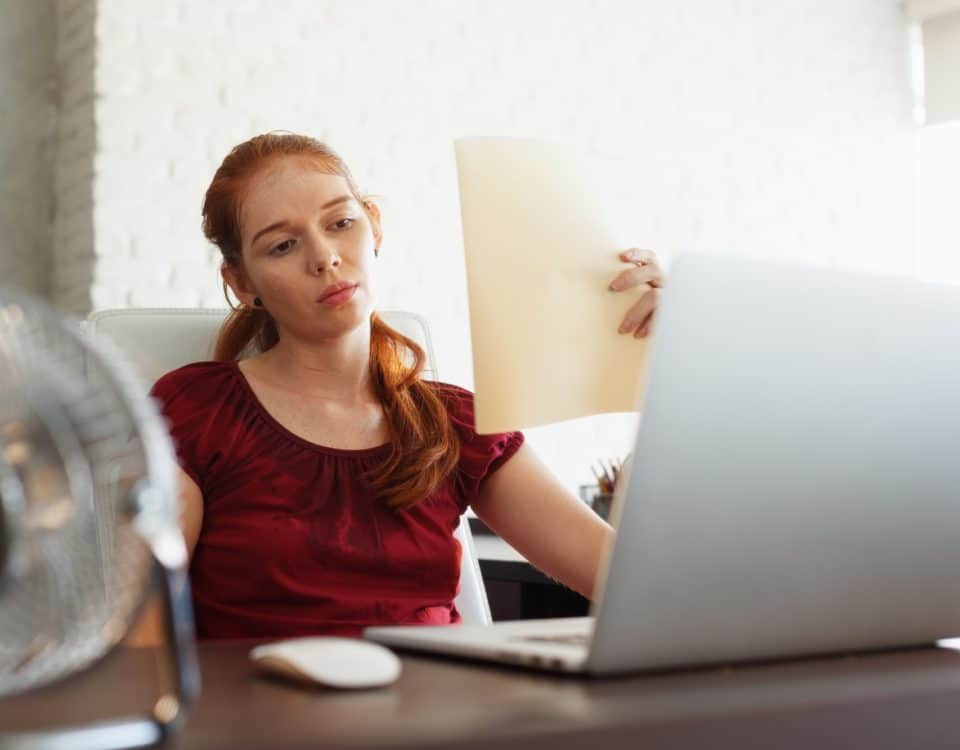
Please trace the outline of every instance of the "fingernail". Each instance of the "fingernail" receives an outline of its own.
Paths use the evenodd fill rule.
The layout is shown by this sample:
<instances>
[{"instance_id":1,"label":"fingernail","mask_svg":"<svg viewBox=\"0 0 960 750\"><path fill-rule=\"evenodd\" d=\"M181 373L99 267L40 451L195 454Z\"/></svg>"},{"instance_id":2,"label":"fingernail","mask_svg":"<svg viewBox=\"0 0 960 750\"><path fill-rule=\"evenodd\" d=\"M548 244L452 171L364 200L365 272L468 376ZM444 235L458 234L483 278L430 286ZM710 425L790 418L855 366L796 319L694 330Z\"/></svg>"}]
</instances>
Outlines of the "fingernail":
<instances>
[{"instance_id":1,"label":"fingernail","mask_svg":"<svg viewBox=\"0 0 960 750\"><path fill-rule=\"evenodd\" d=\"M615 291L619 291L621 288L621 281L618 279L613 281L609 285L609 289Z\"/></svg>"}]
</instances>

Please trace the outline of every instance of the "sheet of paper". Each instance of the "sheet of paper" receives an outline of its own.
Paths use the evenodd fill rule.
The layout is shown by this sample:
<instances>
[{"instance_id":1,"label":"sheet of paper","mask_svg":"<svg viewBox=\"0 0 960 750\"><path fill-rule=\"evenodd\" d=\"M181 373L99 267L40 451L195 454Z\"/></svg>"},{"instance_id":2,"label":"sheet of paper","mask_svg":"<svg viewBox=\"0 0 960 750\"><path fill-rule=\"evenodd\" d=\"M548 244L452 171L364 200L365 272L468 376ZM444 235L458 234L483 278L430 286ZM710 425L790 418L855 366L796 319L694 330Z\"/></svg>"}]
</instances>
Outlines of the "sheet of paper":
<instances>
[{"instance_id":1,"label":"sheet of paper","mask_svg":"<svg viewBox=\"0 0 960 750\"><path fill-rule=\"evenodd\" d=\"M488 433L531 427L598 413L638 410L645 376L649 342L616 332L624 313L641 295L641 289L610 292L607 284L627 266L617 255L632 243L619 235L606 215L602 181L584 158L560 145L526 138L463 138L455 141L466 261L475 383L477 432Z\"/></svg>"}]
</instances>

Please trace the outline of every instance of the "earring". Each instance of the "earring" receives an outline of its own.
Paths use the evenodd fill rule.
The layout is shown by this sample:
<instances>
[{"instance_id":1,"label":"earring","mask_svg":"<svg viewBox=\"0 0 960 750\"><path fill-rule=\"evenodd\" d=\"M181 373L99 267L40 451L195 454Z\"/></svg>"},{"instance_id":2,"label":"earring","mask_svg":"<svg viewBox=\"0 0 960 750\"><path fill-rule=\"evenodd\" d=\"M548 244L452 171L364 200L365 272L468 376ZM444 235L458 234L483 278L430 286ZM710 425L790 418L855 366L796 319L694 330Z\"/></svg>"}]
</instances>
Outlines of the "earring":
<instances>
[{"instance_id":1,"label":"earring","mask_svg":"<svg viewBox=\"0 0 960 750\"><path fill-rule=\"evenodd\" d=\"M374 251L375 257L378 257L379 255L379 247L375 247Z\"/></svg>"},{"instance_id":2,"label":"earring","mask_svg":"<svg viewBox=\"0 0 960 750\"><path fill-rule=\"evenodd\" d=\"M255 297L253 302L255 307L263 307L263 305L262 301L259 297Z\"/></svg>"}]
</instances>

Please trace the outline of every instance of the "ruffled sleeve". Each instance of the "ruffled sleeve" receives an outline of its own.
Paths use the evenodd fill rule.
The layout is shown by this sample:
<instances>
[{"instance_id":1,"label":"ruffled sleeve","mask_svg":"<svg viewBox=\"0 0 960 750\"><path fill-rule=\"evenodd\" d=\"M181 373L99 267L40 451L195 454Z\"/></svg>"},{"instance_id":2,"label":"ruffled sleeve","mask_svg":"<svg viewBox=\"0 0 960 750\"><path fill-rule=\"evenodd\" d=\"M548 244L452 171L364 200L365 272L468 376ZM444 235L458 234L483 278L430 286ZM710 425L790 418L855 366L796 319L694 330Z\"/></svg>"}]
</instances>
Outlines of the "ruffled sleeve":
<instances>
[{"instance_id":1,"label":"ruffled sleeve","mask_svg":"<svg viewBox=\"0 0 960 750\"><path fill-rule=\"evenodd\" d=\"M218 408L218 399L222 393L221 382L225 363L209 362L200 362L181 367L162 376L151 389L150 394L157 402L173 441L180 466L197 484L203 492L211 456L210 442L207 438L211 421Z\"/></svg>"},{"instance_id":2,"label":"ruffled sleeve","mask_svg":"<svg viewBox=\"0 0 960 750\"><path fill-rule=\"evenodd\" d=\"M476 499L484 480L491 475L519 450L524 441L524 433L517 431L482 435L475 433L474 396L472 392L451 384L437 383L438 392L446 404L451 421L460 438L460 458L458 470L458 482L460 486L463 510Z\"/></svg>"}]
</instances>

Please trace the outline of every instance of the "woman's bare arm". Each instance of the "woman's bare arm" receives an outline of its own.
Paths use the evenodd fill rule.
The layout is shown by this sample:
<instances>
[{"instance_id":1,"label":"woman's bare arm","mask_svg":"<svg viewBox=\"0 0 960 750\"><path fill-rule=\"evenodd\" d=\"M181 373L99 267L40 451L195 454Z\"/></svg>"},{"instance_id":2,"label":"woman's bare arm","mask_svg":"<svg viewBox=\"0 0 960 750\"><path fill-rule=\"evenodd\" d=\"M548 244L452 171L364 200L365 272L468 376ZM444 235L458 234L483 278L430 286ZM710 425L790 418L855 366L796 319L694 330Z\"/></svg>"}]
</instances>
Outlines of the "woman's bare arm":
<instances>
[{"instance_id":1,"label":"woman's bare arm","mask_svg":"<svg viewBox=\"0 0 960 750\"><path fill-rule=\"evenodd\" d=\"M540 570L588 598L592 598L596 579L606 550L615 537L613 529L562 485L525 443L509 460L482 483L479 498L471 505L480 519L517 550Z\"/></svg>"}]
</instances>

